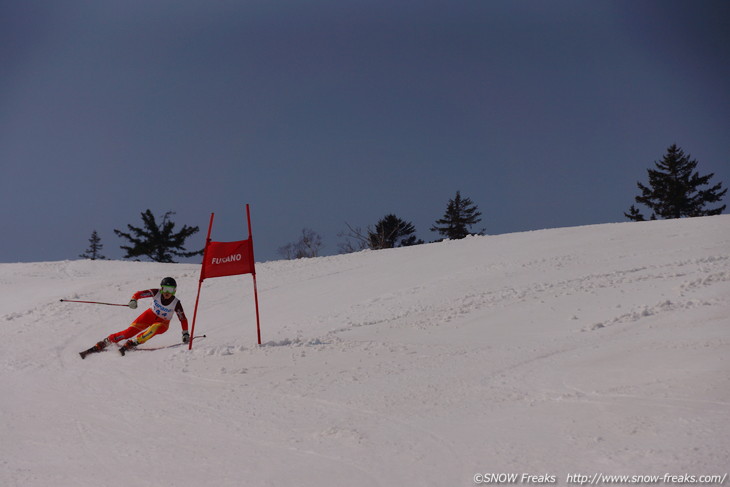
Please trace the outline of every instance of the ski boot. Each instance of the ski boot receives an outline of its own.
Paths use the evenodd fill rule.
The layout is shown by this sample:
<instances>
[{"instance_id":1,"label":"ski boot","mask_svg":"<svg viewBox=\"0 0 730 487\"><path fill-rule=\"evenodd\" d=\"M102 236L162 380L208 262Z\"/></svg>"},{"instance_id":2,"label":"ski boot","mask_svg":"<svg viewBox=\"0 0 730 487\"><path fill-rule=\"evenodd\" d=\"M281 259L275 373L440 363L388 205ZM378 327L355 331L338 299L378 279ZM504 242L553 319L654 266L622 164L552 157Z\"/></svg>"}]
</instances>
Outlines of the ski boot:
<instances>
[{"instance_id":1,"label":"ski boot","mask_svg":"<svg viewBox=\"0 0 730 487\"><path fill-rule=\"evenodd\" d=\"M123 346L119 348L119 351L122 356L124 356L126 352L133 348L137 346L138 344L136 340L132 339L133 340L128 340Z\"/></svg>"},{"instance_id":2,"label":"ski boot","mask_svg":"<svg viewBox=\"0 0 730 487\"><path fill-rule=\"evenodd\" d=\"M95 353L100 352L106 348L111 342L108 338L106 338L95 345L87 350L79 353L82 359L85 359L85 356L91 353Z\"/></svg>"}]
</instances>

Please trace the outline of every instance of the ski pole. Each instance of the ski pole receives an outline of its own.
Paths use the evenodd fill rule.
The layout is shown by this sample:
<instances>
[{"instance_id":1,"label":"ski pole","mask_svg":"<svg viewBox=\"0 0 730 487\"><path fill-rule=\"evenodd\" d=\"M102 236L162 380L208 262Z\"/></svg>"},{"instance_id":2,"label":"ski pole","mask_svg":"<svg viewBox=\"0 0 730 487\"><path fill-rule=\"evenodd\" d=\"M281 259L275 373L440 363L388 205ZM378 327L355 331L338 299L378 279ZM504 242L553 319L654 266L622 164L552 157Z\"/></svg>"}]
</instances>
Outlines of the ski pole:
<instances>
[{"instance_id":1,"label":"ski pole","mask_svg":"<svg viewBox=\"0 0 730 487\"><path fill-rule=\"evenodd\" d=\"M60 299L61 302L72 302L76 303L95 304L103 305L116 306L122 306L126 307L129 305L125 304L107 303L103 302L89 301L74 300L64 299Z\"/></svg>"}]
</instances>

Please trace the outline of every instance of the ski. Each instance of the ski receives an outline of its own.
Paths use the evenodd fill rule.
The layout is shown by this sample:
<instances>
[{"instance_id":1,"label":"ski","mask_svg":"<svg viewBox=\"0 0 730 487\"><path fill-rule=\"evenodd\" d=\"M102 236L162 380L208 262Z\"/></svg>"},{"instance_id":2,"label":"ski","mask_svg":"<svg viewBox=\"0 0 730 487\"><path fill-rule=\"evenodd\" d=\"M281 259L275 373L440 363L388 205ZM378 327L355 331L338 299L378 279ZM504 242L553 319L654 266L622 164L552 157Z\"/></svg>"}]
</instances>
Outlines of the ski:
<instances>
[{"instance_id":1,"label":"ski","mask_svg":"<svg viewBox=\"0 0 730 487\"><path fill-rule=\"evenodd\" d=\"M84 351L80 352L79 353L81 359L85 359L86 356L91 353L97 353L102 351L105 349L106 345L104 345L105 341L100 341L102 342L99 342L94 346Z\"/></svg>"},{"instance_id":2,"label":"ski","mask_svg":"<svg viewBox=\"0 0 730 487\"><path fill-rule=\"evenodd\" d=\"M79 352L81 359L85 359L85 358L88 354L98 352L94 350L89 350L85 351Z\"/></svg>"},{"instance_id":3,"label":"ski","mask_svg":"<svg viewBox=\"0 0 730 487\"><path fill-rule=\"evenodd\" d=\"M139 346L128 349L123 352L121 347L116 349L124 356L126 352L133 351L154 351L159 350L176 348L188 344L180 342L182 343L173 344L168 346L150 347L146 347L140 348ZM93 353L99 353L108 351L109 350L108 346L107 348L98 349L95 347L91 347L90 349L80 352L79 353L81 359L85 359L86 356ZM206 335L199 335L194 337L195 340L205 338L208 336Z\"/></svg>"},{"instance_id":4,"label":"ski","mask_svg":"<svg viewBox=\"0 0 730 487\"><path fill-rule=\"evenodd\" d=\"M93 346L92 348L85 351L79 352L80 357L83 359L87 356L91 354L98 353L106 352L110 349L107 348L99 350L96 350Z\"/></svg>"}]
</instances>

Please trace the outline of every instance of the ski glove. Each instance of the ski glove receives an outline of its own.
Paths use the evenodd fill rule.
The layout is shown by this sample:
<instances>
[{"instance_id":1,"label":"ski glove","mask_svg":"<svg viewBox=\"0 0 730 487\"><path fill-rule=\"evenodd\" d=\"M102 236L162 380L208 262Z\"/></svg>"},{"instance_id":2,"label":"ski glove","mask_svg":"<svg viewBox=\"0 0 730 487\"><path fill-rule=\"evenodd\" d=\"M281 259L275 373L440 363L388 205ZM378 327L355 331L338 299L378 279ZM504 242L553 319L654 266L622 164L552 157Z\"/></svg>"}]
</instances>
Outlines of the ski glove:
<instances>
[{"instance_id":1,"label":"ski glove","mask_svg":"<svg viewBox=\"0 0 730 487\"><path fill-rule=\"evenodd\" d=\"M128 304L129 308L134 309L138 308L137 307L137 302L135 299L131 299Z\"/></svg>"},{"instance_id":2,"label":"ski glove","mask_svg":"<svg viewBox=\"0 0 730 487\"><path fill-rule=\"evenodd\" d=\"M187 331L183 331L182 334L182 342L186 344L189 342L190 338L189 332Z\"/></svg>"}]
</instances>

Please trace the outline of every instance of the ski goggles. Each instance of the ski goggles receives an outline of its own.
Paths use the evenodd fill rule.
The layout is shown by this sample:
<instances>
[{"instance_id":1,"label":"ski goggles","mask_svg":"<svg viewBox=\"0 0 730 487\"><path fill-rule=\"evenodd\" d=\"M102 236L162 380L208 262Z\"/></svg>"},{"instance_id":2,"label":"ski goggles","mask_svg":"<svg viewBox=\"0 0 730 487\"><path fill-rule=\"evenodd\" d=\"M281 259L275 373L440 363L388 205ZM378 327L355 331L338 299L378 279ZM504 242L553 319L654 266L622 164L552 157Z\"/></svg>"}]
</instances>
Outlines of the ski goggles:
<instances>
[{"instance_id":1,"label":"ski goggles","mask_svg":"<svg viewBox=\"0 0 730 487\"><path fill-rule=\"evenodd\" d=\"M161 292L174 295L176 291L176 288L172 286L161 286Z\"/></svg>"}]
</instances>

